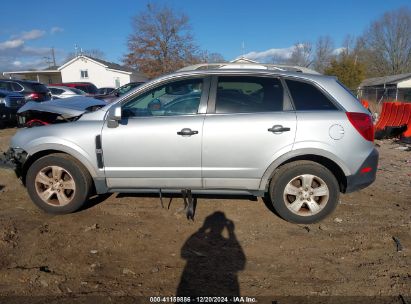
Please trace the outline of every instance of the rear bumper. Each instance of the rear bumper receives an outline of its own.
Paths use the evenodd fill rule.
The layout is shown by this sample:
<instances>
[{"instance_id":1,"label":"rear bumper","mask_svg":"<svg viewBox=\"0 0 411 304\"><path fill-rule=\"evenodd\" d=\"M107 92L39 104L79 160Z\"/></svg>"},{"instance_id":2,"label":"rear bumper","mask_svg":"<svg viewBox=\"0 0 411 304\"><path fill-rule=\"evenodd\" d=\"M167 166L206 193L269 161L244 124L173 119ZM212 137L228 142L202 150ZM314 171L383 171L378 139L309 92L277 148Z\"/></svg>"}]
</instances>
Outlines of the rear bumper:
<instances>
[{"instance_id":1,"label":"rear bumper","mask_svg":"<svg viewBox=\"0 0 411 304\"><path fill-rule=\"evenodd\" d=\"M347 185L345 193L349 193L365 188L374 182L376 178L378 163L379 154L375 147L360 167L360 169L353 175L347 176Z\"/></svg>"}]
</instances>

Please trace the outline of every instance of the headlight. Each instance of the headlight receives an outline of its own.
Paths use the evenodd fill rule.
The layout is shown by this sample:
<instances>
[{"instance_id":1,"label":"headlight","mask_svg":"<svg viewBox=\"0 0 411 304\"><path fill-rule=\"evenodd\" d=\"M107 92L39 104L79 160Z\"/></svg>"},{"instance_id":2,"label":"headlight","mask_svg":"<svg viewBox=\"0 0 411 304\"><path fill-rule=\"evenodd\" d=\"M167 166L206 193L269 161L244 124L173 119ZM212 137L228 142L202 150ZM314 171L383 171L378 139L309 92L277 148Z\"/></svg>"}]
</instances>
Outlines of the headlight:
<instances>
[{"instance_id":1,"label":"headlight","mask_svg":"<svg viewBox=\"0 0 411 304\"><path fill-rule=\"evenodd\" d=\"M6 103L6 99L4 98L0 98L0 105L3 104L5 105Z\"/></svg>"}]
</instances>

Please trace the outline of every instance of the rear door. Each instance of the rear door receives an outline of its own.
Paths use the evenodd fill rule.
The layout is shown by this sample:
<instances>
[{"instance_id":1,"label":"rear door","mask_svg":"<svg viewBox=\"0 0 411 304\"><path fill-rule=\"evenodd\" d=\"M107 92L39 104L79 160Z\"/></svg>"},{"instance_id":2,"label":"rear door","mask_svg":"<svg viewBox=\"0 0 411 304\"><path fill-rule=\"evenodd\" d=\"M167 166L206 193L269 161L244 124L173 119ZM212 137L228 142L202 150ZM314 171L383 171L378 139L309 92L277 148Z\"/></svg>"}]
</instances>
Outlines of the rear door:
<instances>
[{"instance_id":1,"label":"rear door","mask_svg":"<svg viewBox=\"0 0 411 304\"><path fill-rule=\"evenodd\" d=\"M209 108L204 122L203 137L202 172L204 187L219 189L258 189L260 181L266 169L278 157L292 149L296 131L296 115L292 108L289 96L284 89L281 79L277 78L257 76L220 76L214 78L210 93Z\"/></svg>"}]
</instances>

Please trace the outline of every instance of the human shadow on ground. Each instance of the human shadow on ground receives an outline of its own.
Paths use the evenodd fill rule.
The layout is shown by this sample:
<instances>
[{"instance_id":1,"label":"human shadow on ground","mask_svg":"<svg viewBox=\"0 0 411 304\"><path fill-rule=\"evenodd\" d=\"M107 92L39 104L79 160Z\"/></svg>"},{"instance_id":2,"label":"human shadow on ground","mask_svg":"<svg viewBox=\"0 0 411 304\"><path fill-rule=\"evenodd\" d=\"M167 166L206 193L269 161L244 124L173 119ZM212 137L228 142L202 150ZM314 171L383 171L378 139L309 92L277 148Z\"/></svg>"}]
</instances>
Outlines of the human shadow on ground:
<instances>
[{"instance_id":1,"label":"human shadow on ground","mask_svg":"<svg viewBox=\"0 0 411 304\"><path fill-rule=\"evenodd\" d=\"M202 227L187 239L181 250L181 257L187 261L180 280L176 293L177 296L224 296L231 297L240 295L240 288L238 280L238 272L245 268L246 258L241 246L238 241L234 232L235 227L233 222L227 218L223 212L217 211L210 215L206 218ZM224 237L224 229L227 229L228 237Z\"/></svg>"}]
</instances>

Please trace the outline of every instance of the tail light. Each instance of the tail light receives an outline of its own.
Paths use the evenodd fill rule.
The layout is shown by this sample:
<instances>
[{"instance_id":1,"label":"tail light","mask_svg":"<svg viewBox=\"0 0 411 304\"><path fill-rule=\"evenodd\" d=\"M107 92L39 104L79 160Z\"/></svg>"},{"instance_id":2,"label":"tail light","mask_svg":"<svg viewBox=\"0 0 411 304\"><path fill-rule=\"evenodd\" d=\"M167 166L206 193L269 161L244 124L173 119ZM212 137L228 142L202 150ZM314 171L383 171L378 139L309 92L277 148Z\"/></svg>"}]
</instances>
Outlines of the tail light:
<instances>
[{"instance_id":1,"label":"tail light","mask_svg":"<svg viewBox=\"0 0 411 304\"><path fill-rule=\"evenodd\" d=\"M32 93L26 97L28 101L29 100L37 100L41 99L41 94L37 93Z\"/></svg>"},{"instance_id":2,"label":"tail light","mask_svg":"<svg viewBox=\"0 0 411 304\"><path fill-rule=\"evenodd\" d=\"M368 141L374 142L374 128L371 116L367 114L363 113L351 112L347 112L346 114L348 118L351 123L360 134Z\"/></svg>"}]
</instances>

